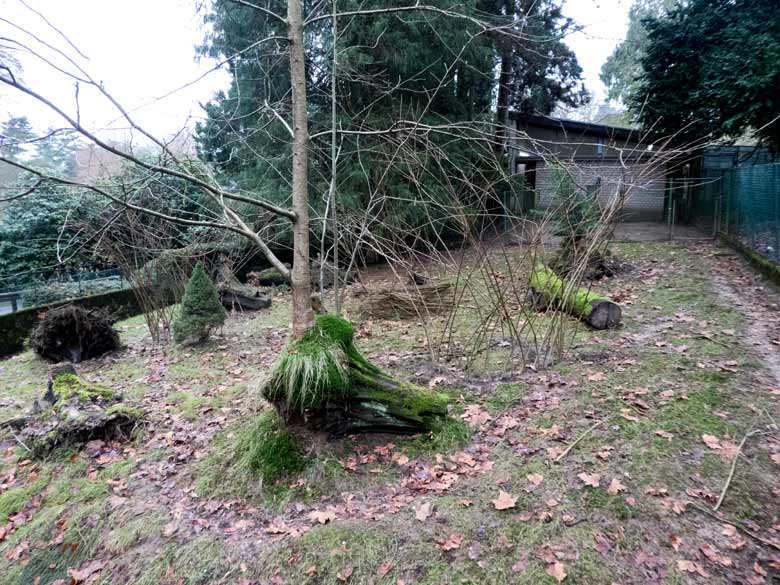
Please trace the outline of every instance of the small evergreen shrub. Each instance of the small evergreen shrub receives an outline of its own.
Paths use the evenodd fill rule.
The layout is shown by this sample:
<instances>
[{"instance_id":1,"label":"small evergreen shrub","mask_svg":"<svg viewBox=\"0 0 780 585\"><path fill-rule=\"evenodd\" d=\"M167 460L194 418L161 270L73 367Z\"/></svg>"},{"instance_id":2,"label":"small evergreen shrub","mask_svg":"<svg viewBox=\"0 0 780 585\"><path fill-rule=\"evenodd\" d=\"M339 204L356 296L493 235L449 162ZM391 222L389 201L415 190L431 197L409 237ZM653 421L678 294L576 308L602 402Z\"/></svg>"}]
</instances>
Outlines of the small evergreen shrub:
<instances>
[{"instance_id":1,"label":"small evergreen shrub","mask_svg":"<svg viewBox=\"0 0 780 585\"><path fill-rule=\"evenodd\" d=\"M202 263L198 261L186 286L179 313L173 324L174 340L177 344L188 343L195 343L207 339L211 329L224 323L227 314L221 303L217 288L207 274Z\"/></svg>"},{"instance_id":2,"label":"small evergreen shrub","mask_svg":"<svg viewBox=\"0 0 780 585\"><path fill-rule=\"evenodd\" d=\"M272 482L285 475L295 473L302 470L307 463L295 438L287 431L281 418L275 410L269 410L261 415L256 422L242 432L238 437L235 453L237 467L251 476L260 476L264 482Z\"/></svg>"}]
</instances>

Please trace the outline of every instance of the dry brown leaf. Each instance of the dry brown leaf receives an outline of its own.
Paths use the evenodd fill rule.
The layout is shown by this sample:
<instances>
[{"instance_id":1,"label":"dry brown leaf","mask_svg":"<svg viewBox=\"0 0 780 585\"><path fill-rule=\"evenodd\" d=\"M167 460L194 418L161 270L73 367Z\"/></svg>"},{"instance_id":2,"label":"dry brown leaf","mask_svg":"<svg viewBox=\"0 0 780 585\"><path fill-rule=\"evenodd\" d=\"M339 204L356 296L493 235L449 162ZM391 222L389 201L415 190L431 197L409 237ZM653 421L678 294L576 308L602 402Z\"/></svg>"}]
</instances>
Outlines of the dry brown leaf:
<instances>
[{"instance_id":1,"label":"dry brown leaf","mask_svg":"<svg viewBox=\"0 0 780 585\"><path fill-rule=\"evenodd\" d=\"M656 435L666 439L671 442L674 437L675 436L671 433L660 429L655 431Z\"/></svg>"},{"instance_id":2,"label":"dry brown leaf","mask_svg":"<svg viewBox=\"0 0 780 585\"><path fill-rule=\"evenodd\" d=\"M325 524L337 518L336 514L331 510L315 510L310 512L308 516L312 522L316 522L320 524Z\"/></svg>"},{"instance_id":3,"label":"dry brown leaf","mask_svg":"<svg viewBox=\"0 0 780 585\"><path fill-rule=\"evenodd\" d=\"M392 569L394 564L390 563L382 563L384 564L380 564L377 570L377 574L382 577L386 576Z\"/></svg>"},{"instance_id":4,"label":"dry brown leaf","mask_svg":"<svg viewBox=\"0 0 780 585\"><path fill-rule=\"evenodd\" d=\"M446 378L442 376L432 378L429 382L427 386L431 389L435 388L437 386L446 382Z\"/></svg>"},{"instance_id":5,"label":"dry brown leaf","mask_svg":"<svg viewBox=\"0 0 780 585\"><path fill-rule=\"evenodd\" d=\"M349 566L341 570L337 575L337 579L343 582L347 582L353 573L353 567Z\"/></svg>"},{"instance_id":6,"label":"dry brown leaf","mask_svg":"<svg viewBox=\"0 0 780 585\"><path fill-rule=\"evenodd\" d=\"M544 478L544 476L540 474L536 473L531 473L533 474L528 474L527 477L528 481L535 486L536 486L540 485Z\"/></svg>"},{"instance_id":7,"label":"dry brown leaf","mask_svg":"<svg viewBox=\"0 0 780 585\"><path fill-rule=\"evenodd\" d=\"M464 534L454 533L445 538L447 539L437 540L437 542L442 549L446 551L457 549L459 548L464 538Z\"/></svg>"},{"instance_id":8,"label":"dry brown leaf","mask_svg":"<svg viewBox=\"0 0 780 585\"><path fill-rule=\"evenodd\" d=\"M662 506L673 511L677 515L684 513L688 504L686 501L680 500L671 497L667 497L661 502Z\"/></svg>"},{"instance_id":9,"label":"dry brown leaf","mask_svg":"<svg viewBox=\"0 0 780 585\"><path fill-rule=\"evenodd\" d=\"M425 502L415 507L415 518L420 521L426 521L431 515L433 506L431 502Z\"/></svg>"},{"instance_id":10,"label":"dry brown leaf","mask_svg":"<svg viewBox=\"0 0 780 585\"><path fill-rule=\"evenodd\" d=\"M670 534L669 539L670 537L670 543L674 550L677 551L679 550L683 542L683 540L679 535L675 534Z\"/></svg>"},{"instance_id":11,"label":"dry brown leaf","mask_svg":"<svg viewBox=\"0 0 780 585\"><path fill-rule=\"evenodd\" d=\"M547 447L546 449L547 457L550 459L556 459L563 453L563 449L559 447L555 446L551 447Z\"/></svg>"},{"instance_id":12,"label":"dry brown leaf","mask_svg":"<svg viewBox=\"0 0 780 585\"><path fill-rule=\"evenodd\" d=\"M633 415L631 410L629 409L622 409L621 412L621 417L631 422L638 422L640 419L636 416Z\"/></svg>"},{"instance_id":13,"label":"dry brown leaf","mask_svg":"<svg viewBox=\"0 0 780 585\"><path fill-rule=\"evenodd\" d=\"M606 375L602 372L597 372L587 376L588 381L595 382L602 381L606 379Z\"/></svg>"},{"instance_id":14,"label":"dry brown leaf","mask_svg":"<svg viewBox=\"0 0 780 585\"><path fill-rule=\"evenodd\" d=\"M401 466L403 466L407 464L410 460L408 456L401 454L397 454L393 457L393 461L397 464Z\"/></svg>"},{"instance_id":15,"label":"dry brown leaf","mask_svg":"<svg viewBox=\"0 0 780 585\"><path fill-rule=\"evenodd\" d=\"M705 557L711 562L726 567L730 567L733 563L730 557L724 555L715 547L709 544L705 544L700 547L700 550Z\"/></svg>"},{"instance_id":16,"label":"dry brown leaf","mask_svg":"<svg viewBox=\"0 0 780 585\"><path fill-rule=\"evenodd\" d=\"M95 574L100 572L108 563L107 561L93 560L83 565L78 569L69 568L68 573L72 579L72 583L80 583L87 580Z\"/></svg>"},{"instance_id":17,"label":"dry brown leaf","mask_svg":"<svg viewBox=\"0 0 780 585\"><path fill-rule=\"evenodd\" d=\"M591 474L583 472L583 473L578 474L578 478L585 484L594 488L599 487L601 476L598 474Z\"/></svg>"},{"instance_id":18,"label":"dry brown leaf","mask_svg":"<svg viewBox=\"0 0 780 585\"><path fill-rule=\"evenodd\" d=\"M679 559L677 563L678 570L682 572L694 573L698 574L703 577L709 577L709 573L706 571L702 565L696 562L683 559Z\"/></svg>"},{"instance_id":19,"label":"dry brown leaf","mask_svg":"<svg viewBox=\"0 0 780 585\"><path fill-rule=\"evenodd\" d=\"M613 478L610 483L607 489L608 493L612 495L617 495L621 492L627 489L625 485L617 478Z\"/></svg>"},{"instance_id":20,"label":"dry brown leaf","mask_svg":"<svg viewBox=\"0 0 780 585\"><path fill-rule=\"evenodd\" d=\"M482 425L489 421L492 417L490 416L489 412L477 405L469 405L464 409L464 413L460 416L472 427L477 427Z\"/></svg>"},{"instance_id":21,"label":"dry brown leaf","mask_svg":"<svg viewBox=\"0 0 780 585\"><path fill-rule=\"evenodd\" d=\"M508 493L503 490L500 490L498 497L492 501L493 504L496 510L503 510L513 508L515 507L518 497L512 495Z\"/></svg>"},{"instance_id":22,"label":"dry brown leaf","mask_svg":"<svg viewBox=\"0 0 780 585\"><path fill-rule=\"evenodd\" d=\"M710 448L716 450L720 450L722 447L720 440L716 437L712 435L706 434L702 434L701 438L704 443Z\"/></svg>"},{"instance_id":23,"label":"dry brown leaf","mask_svg":"<svg viewBox=\"0 0 780 585\"><path fill-rule=\"evenodd\" d=\"M567 574L565 570L565 566L561 563L556 561L556 562L547 565L545 572L550 576L560 583L567 578Z\"/></svg>"}]
</instances>

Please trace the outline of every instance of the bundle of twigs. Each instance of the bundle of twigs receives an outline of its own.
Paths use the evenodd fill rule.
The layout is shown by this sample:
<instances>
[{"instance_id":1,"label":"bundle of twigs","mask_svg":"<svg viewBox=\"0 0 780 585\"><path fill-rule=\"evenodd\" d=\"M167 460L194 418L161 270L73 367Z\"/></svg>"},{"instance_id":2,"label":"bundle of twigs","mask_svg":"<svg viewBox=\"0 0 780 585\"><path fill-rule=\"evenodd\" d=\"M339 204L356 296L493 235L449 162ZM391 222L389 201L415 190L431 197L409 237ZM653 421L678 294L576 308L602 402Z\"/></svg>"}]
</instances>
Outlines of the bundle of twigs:
<instances>
[{"instance_id":1,"label":"bundle of twigs","mask_svg":"<svg viewBox=\"0 0 780 585\"><path fill-rule=\"evenodd\" d=\"M451 282L440 282L430 284L416 285L400 288L364 289L353 292L356 297L361 298L360 310L364 316L381 319L397 319L421 317L428 314L438 313L451 309L454 298Z\"/></svg>"}]
</instances>

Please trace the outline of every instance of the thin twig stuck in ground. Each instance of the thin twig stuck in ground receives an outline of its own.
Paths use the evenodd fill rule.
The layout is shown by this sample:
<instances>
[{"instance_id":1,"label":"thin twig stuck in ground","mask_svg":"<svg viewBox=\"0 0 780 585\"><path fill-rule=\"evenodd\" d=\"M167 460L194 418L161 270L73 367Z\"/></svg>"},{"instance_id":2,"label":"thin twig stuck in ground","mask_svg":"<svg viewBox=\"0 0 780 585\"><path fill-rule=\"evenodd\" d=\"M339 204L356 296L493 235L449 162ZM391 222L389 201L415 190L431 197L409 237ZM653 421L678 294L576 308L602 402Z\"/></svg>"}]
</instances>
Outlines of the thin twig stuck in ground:
<instances>
[{"instance_id":1,"label":"thin twig stuck in ground","mask_svg":"<svg viewBox=\"0 0 780 585\"><path fill-rule=\"evenodd\" d=\"M735 521L720 517L707 508L700 506L694 502L686 499L685 503L695 509L722 523L733 526L758 542L773 549L780 551L780 545L776 543L763 538L741 524Z\"/></svg>"},{"instance_id":2,"label":"thin twig stuck in ground","mask_svg":"<svg viewBox=\"0 0 780 585\"><path fill-rule=\"evenodd\" d=\"M586 437L594 430L606 422L607 418L597 422L592 425L584 432L578 437L554 460L555 463L559 463L574 447Z\"/></svg>"},{"instance_id":3,"label":"thin twig stuck in ground","mask_svg":"<svg viewBox=\"0 0 780 585\"><path fill-rule=\"evenodd\" d=\"M749 437L758 433L758 430L753 431L754 422L743 437L734 456L730 472L717 502L713 509L713 511L717 512L724 500L733 478L738 460L742 450L746 442Z\"/></svg>"}]
</instances>

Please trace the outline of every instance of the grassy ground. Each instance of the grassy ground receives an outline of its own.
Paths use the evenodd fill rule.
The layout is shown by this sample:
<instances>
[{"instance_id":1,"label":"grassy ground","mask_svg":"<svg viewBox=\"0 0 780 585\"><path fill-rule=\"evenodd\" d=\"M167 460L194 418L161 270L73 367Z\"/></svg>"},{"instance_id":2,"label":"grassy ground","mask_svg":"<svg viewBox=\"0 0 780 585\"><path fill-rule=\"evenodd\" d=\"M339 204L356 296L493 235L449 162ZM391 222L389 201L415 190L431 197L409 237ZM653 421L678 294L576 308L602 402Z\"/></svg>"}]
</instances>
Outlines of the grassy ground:
<instances>
[{"instance_id":1,"label":"grassy ground","mask_svg":"<svg viewBox=\"0 0 780 585\"><path fill-rule=\"evenodd\" d=\"M778 345L777 292L762 285L737 258L709 245L621 244L618 255L633 262L633 270L597 285L624 305L625 327L609 333L579 330L567 357L548 369L512 371L500 353L466 376L461 358L429 367L425 328L413 321L364 321L357 344L373 359L400 376L450 392L455 399L451 423L437 437L352 437L337 441L314 440L305 469L270 486L232 467L236 442L264 409L257 385L285 342L289 305L279 294L272 309L254 318L232 317L221 335L202 347L186 350L152 348L139 317L120 324L125 350L81 366L83 376L117 389L145 409L149 418L131 443L93 442L80 449L63 449L31 462L10 435L0 437L0 584L98 583L181 584L376 583L394 584L573 583L767 583L780 576L780 397L773 358ZM46 367L28 352L0 362L0 420L22 413L45 385ZM719 514L711 511L729 476L739 443L749 431Z\"/></svg>"}]
</instances>

